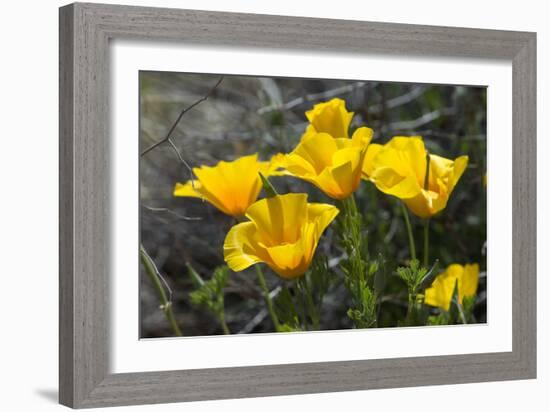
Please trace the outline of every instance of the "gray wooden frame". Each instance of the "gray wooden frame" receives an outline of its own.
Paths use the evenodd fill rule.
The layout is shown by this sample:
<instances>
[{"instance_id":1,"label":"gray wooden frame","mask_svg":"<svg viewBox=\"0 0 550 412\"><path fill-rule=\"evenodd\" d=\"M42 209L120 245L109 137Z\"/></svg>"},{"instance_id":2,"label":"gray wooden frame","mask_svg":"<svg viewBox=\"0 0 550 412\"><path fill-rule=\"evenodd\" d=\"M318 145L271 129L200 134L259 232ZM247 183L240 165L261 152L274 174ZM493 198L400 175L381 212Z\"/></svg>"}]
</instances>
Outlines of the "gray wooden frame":
<instances>
[{"instance_id":1,"label":"gray wooden frame","mask_svg":"<svg viewBox=\"0 0 550 412\"><path fill-rule=\"evenodd\" d=\"M76 408L297 394L382 388L536 378L536 34L532 33L259 15L77 3L60 8L60 354L60 403ZM504 59L513 62L513 299L513 348L512 352L388 359L120 374L109 374L108 327L108 299L109 223L108 206L109 146L108 142L109 74L109 40L114 38L304 50L348 52L369 52L443 57Z\"/></svg>"}]
</instances>

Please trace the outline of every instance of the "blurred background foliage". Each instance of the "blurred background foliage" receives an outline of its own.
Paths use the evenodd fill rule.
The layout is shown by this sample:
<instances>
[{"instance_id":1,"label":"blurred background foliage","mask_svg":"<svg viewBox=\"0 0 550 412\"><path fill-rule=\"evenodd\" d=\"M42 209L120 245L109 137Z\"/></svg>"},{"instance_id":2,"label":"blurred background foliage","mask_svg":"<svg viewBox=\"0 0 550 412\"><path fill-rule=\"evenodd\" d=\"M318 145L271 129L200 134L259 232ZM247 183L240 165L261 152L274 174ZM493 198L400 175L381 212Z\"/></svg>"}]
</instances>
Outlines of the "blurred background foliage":
<instances>
[{"instance_id":1,"label":"blurred background foliage","mask_svg":"<svg viewBox=\"0 0 550 412\"><path fill-rule=\"evenodd\" d=\"M470 159L468 167L444 211L432 220L430 226L430 256L440 260L440 269L452 263L480 263L480 281L474 313L477 322L486 322L486 192L483 180L486 170L486 88L480 87L314 79L225 76L209 98L185 114L174 132L172 139L186 162L192 166L209 165L257 152L264 161L275 153L292 151L307 126L305 114L315 103L338 97L346 101L347 109L355 113L350 131L364 124L374 129L374 143L384 143L396 135L422 135L430 153L453 159L466 153ZM225 235L235 221L199 199L174 198L172 194L175 183L188 181L190 175L169 144L164 144L142 157L140 163L140 219L142 243L172 289L173 310L185 336L223 334L216 317L191 301L190 294L194 289L187 263L205 280L211 279L217 267L224 265L222 247ZM373 184L363 182L355 196L368 224L370 256L384 255L385 291L379 316L379 327L393 327L405 316L407 301L406 285L395 273L396 268L408 259L407 235L398 201L378 191ZM140 72L140 147L142 151L164 137L182 109L205 96L221 76L215 75L157 72ZM272 332L273 328L252 268L239 273L230 272L225 283L225 320L232 333ZM349 297L343 285L338 263L342 255L328 227L316 252L327 256L334 274L325 297L321 317L321 329L343 329L353 327L346 314ZM141 337L171 336L172 332L161 310L155 291L141 268L140 289ZM334 203L313 186L292 177L276 177L271 179L279 193L307 192L311 201ZM283 280L266 270L268 284L273 295L278 295ZM422 221L411 215L417 246L421 245Z\"/></svg>"}]
</instances>

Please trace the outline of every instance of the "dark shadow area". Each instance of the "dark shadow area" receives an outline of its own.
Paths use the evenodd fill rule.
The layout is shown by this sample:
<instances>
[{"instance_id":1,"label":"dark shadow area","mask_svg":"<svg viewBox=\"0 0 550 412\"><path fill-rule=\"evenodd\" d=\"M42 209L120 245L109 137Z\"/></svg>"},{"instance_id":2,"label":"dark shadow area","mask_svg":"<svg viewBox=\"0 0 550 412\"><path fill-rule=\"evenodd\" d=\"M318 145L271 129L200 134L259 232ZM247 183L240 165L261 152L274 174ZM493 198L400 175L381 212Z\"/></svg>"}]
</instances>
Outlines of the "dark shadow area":
<instances>
[{"instance_id":1,"label":"dark shadow area","mask_svg":"<svg viewBox=\"0 0 550 412\"><path fill-rule=\"evenodd\" d=\"M59 397L58 390L56 389L40 389L36 390L36 392L39 396L48 401L57 404L59 401Z\"/></svg>"}]
</instances>

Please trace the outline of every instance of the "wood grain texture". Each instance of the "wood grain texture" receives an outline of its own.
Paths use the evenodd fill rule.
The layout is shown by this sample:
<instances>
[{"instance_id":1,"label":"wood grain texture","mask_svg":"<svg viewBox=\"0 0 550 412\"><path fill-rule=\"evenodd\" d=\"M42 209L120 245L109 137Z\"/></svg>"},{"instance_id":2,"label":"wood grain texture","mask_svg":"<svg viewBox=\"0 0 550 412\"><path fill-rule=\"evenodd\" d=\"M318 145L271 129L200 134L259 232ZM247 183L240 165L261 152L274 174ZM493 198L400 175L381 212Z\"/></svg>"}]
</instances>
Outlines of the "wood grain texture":
<instances>
[{"instance_id":1,"label":"wood grain texture","mask_svg":"<svg viewBox=\"0 0 550 412\"><path fill-rule=\"evenodd\" d=\"M59 371L59 399L62 404L73 404L73 395L74 369L73 364L74 352L72 343L74 334L73 319L74 308L73 301L74 268L72 251L74 247L73 236L74 229L73 220L73 117L74 110L73 89L73 54L74 20L68 10L60 14L59 59L60 68L59 113L60 141L59 150L59 264L60 268L59 277Z\"/></svg>"},{"instance_id":2,"label":"wood grain texture","mask_svg":"<svg viewBox=\"0 0 550 412\"><path fill-rule=\"evenodd\" d=\"M534 33L335 20L77 3L60 8L60 403L75 408L263 396L532 378L536 375L536 37ZM418 55L433 58L491 58L511 61L513 65L513 318L513 351L501 353L317 363L123 374L109 374L108 316L109 290L109 153L109 39L129 39L269 48L323 51L341 53L370 53Z\"/></svg>"}]
</instances>

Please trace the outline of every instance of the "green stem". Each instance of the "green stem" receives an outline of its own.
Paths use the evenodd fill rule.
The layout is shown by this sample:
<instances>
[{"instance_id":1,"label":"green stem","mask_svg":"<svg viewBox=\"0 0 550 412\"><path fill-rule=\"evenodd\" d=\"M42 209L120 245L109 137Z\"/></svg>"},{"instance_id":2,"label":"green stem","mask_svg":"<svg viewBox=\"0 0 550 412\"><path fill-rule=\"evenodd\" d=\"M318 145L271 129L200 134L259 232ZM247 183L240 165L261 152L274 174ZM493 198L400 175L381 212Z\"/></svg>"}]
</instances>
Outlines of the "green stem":
<instances>
[{"instance_id":1,"label":"green stem","mask_svg":"<svg viewBox=\"0 0 550 412\"><path fill-rule=\"evenodd\" d=\"M453 301L457 308L457 310L459 314L460 320L463 324L467 324L468 323L462 306L458 301L454 300Z\"/></svg>"},{"instance_id":2,"label":"green stem","mask_svg":"<svg viewBox=\"0 0 550 412\"><path fill-rule=\"evenodd\" d=\"M429 229L430 219L425 219L424 224L424 248L423 253L424 251L423 259L423 263L424 267L428 268L429 262Z\"/></svg>"},{"instance_id":3,"label":"green stem","mask_svg":"<svg viewBox=\"0 0 550 412\"><path fill-rule=\"evenodd\" d=\"M312 318L312 325L314 330L319 330L320 328L320 317L315 305L313 299L311 295L311 291L308 289L306 292L306 297L309 309L311 320Z\"/></svg>"},{"instance_id":4,"label":"green stem","mask_svg":"<svg viewBox=\"0 0 550 412\"><path fill-rule=\"evenodd\" d=\"M299 305L300 309L299 316L301 318L301 322L303 330L306 331L308 330L308 323L307 318L308 312L307 305L304 293L299 290L299 287L298 289L298 293L296 293L297 296L299 301Z\"/></svg>"},{"instance_id":5,"label":"green stem","mask_svg":"<svg viewBox=\"0 0 550 412\"><path fill-rule=\"evenodd\" d=\"M429 181L430 163L430 156L428 151L426 151L426 171L424 179L424 189L427 190L428 190L429 186Z\"/></svg>"},{"instance_id":6,"label":"green stem","mask_svg":"<svg viewBox=\"0 0 550 412\"><path fill-rule=\"evenodd\" d=\"M367 237L363 234L363 230L362 218L358 211L353 194L340 202L342 214L338 217L341 224L338 234L340 238L347 255L344 283L352 298L353 306L348 313L355 313L352 318L357 328L376 327L376 312L373 308L371 299L374 293L369 284L369 279L367 243Z\"/></svg>"},{"instance_id":7,"label":"green stem","mask_svg":"<svg viewBox=\"0 0 550 412\"><path fill-rule=\"evenodd\" d=\"M424 222L424 247L423 254L424 252L423 261L424 267L428 268L429 258L429 218L426 218ZM430 155L428 151L426 151L426 171L424 181L424 190L428 191L429 187L430 160Z\"/></svg>"},{"instance_id":8,"label":"green stem","mask_svg":"<svg viewBox=\"0 0 550 412\"><path fill-rule=\"evenodd\" d=\"M403 202L400 202L402 211L404 218L407 231L408 235L409 244L409 248L411 260L416 260L416 252L412 228L409 217L407 209Z\"/></svg>"},{"instance_id":9,"label":"green stem","mask_svg":"<svg viewBox=\"0 0 550 412\"><path fill-rule=\"evenodd\" d=\"M231 333L225 320L225 317L223 313L222 313L219 318L219 321L223 331L225 335L230 335Z\"/></svg>"},{"instance_id":10,"label":"green stem","mask_svg":"<svg viewBox=\"0 0 550 412\"><path fill-rule=\"evenodd\" d=\"M319 330L320 326L320 315L314 301L312 294L312 289L308 281L307 274L297 280L298 289L305 299L305 305L310 318L312 323L313 330Z\"/></svg>"},{"instance_id":11,"label":"green stem","mask_svg":"<svg viewBox=\"0 0 550 412\"><path fill-rule=\"evenodd\" d=\"M352 193L348 198L344 199L344 203L348 209L348 213L353 216L354 214L355 216L358 212L357 206L354 195Z\"/></svg>"},{"instance_id":12,"label":"green stem","mask_svg":"<svg viewBox=\"0 0 550 412\"><path fill-rule=\"evenodd\" d=\"M270 315L276 331L280 330L280 324L276 313L275 312L269 290L267 286L263 272L260 266L256 263L255 267L260 285L263 292L265 301Z\"/></svg>"},{"instance_id":13,"label":"green stem","mask_svg":"<svg viewBox=\"0 0 550 412\"><path fill-rule=\"evenodd\" d=\"M360 220L358 220L358 211L354 196L353 194L342 201L344 229L345 233L341 235L347 236L346 251L354 269L352 272L353 279L358 282L364 278L366 273L366 264L363 260L362 252L364 248L364 245L362 245L361 226Z\"/></svg>"},{"instance_id":14,"label":"green stem","mask_svg":"<svg viewBox=\"0 0 550 412\"><path fill-rule=\"evenodd\" d=\"M177 323L172 308L172 303L168 298L160 279L160 275L152 259L145 250L141 244L140 247L140 258L147 274L156 290L161 303L161 307L173 331L176 336L182 336L182 332Z\"/></svg>"},{"instance_id":15,"label":"green stem","mask_svg":"<svg viewBox=\"0 0 550 412\"><path fill-rule=\"evenodd\" d=\"M406 318L406 323L408 326L412 326L413 313L414 307L414 303L415 301L412 293L409 290L408 299L408 304Z\"/></svg>"}]
</instances>

